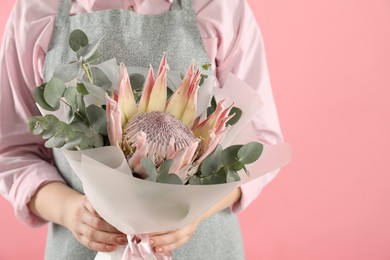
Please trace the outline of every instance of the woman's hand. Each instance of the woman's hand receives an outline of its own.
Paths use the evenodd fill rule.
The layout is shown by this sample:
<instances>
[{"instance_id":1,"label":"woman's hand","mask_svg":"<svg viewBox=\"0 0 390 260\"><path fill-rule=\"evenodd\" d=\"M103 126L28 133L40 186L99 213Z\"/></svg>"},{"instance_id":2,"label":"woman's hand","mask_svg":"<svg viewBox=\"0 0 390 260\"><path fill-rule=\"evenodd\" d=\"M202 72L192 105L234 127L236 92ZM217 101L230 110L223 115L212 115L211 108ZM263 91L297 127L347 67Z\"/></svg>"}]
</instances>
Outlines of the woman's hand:
<instances>
[{"instance_id":1,"label":"woman's hand","mask_svg":"<svg viewBox=\"0 0 390 260\"><path fill-rule=\"evenodd\" d=\"M70 188L66 184L59 182L51 182L41 187L32 198L28 205L30 210L36 215L47 220L61 225L69 229L81 244L94 251L112 252L118 245L123 245L127 244L127 239L125 235L121 233L100 217L92 207L87 198L76 191Z\"/></svg>"},{"instance_id":2,"label":"woman's hand","mask_svg":"<svg viewBox=\"0 0 390 260\"><path fill-rule=\"evenodd\" d=\"M196 220L189 225L183 228L172 231L159 233L155 233L149 234L150 243L153 248L155 252L160 253L168 252L178 248L187 242L191 239L196 229L199 222Z\"/></svg>"},{"instance_id":3,"label":"woman's hand","mask_svg":"<svg viewBox=\"0 0 390 260\"><path fill-rule=\"evenodd\" d=\"M64 226L68 228L79 242L88 248L94 251L110 252L116 249L116 245L127 245L127 239L125 235L120 232L100 217L91 205L87 198L83 195L79 195L72 199L70 203L68 202L69 212L64 220Z\"/></svg>"},{"instance_id":4,"label":"woman's hand","mask_svg":"<svg viewBox=\"0 0 390 260\"><path fill-rule=\"evenodd\" d=\"M200 223L207 218L212 215L232 205L240 199L241 195L241 188L237 188L234 190L224 198L208 210L196 220L189 225L183 228L172 231L167 232L155 233L149 234L150 243L153 248L155 252L160 253L171 251L178 248L187 242L191 239L199 223Z\"/></svg>"}]
</instances>

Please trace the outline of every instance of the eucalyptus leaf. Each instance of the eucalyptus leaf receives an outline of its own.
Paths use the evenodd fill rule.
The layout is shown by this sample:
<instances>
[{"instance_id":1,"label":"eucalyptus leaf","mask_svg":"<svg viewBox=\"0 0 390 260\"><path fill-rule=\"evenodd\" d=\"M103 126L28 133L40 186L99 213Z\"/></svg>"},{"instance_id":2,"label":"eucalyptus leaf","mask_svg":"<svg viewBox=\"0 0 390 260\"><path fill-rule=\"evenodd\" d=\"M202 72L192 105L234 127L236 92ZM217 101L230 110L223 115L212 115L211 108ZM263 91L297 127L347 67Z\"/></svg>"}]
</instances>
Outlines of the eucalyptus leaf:
<instances>
[{"instance_id":1,"label":"eucalyptus leaf","mask_svg":"<svg viewBox=\"0 0 390 260\"><path fill-rule=\"evenodd\" d=\"M69 138L67 142L62 148L69 150L77 150L79 149L79 145L81 141L83 136L84 136L84 133L75 132L75 134L71 137Z\"/></svg>"},{"instance_id":2,"label":"eucalyptus leaf","mask_svg":"<svg viewBox=\"0 0 390 260\"><path fill-rule=\"evenodd\" d=\"M79 144L79 148L80 150L84 150L94 148L94 142L93 135L90 134L92 133L86 132L82 137L80 142Z\"/></svg>"},{"instance_id":3,"label":"eucalyptus leaf","mask_svg":"<svg viewBox=\"0 0 390 260\"><path fill-rule=\"evenodd\" d=\"M263 150L263 145L257 142L250 142L241 147L238 152L237 155L241 163L248 164L255 162L260 156Z\"/></svg>"},{"instance_id":4,"label":"eucalyptus leaf","mask_svg":"<svg viewBox=\"0 0 390 260\"><path fill-rule=\"evenodd\" d=\"M59 109L59 104L60 106L59 102L58 105L54 107L52 107L45 101L44 94L44 90L46 83L43 84L43 85L34 89L34 98L35 100L41 108L42 108L49 111L55 111Z\"/></svg>"},{"instance_id":5,"label":"eucalyptus leaf","mask_svg":"<svg viewBox=\"0 0 390 260\"><path fill-rule=\"evenodd\" d=\"M236 107L233 107L230 111L229 115L233 115L234 113L234 116L225 124L228 125L233 125L237 123L238 122L242 115L242 110Z\"/></svg>"},{"instance_id":6,"label":"eucalyptus leaf","mask_svg":"<svg viewBox=\"0 0 390 260\"><path fill-rule=\"evenodd\" d=\"M99 133L103 135L107 135L107 126L106 111L94 104L92 104L86 108L86 111L88 119L90 123L95 131L95 133Z\"/></svg>"},{"instance_id":7,"label":"eucalyptus leaf","mask_svg":"<svg viewBox=\"0 0 390 260\"><path fill-rule=\"evenodd\" d=\"M159 168L159 175L165 175L169 174L169 171L173 163L173 160L165 160L161 165Z\"/></svg>"},{"instance_id":8,"label":"eucalyptus leaf","mask_svg":"<svg viewBox=\"0 0 390 260\"><path fill-rule=\"evenodd\" d=\"M237 154L242 145L233 145L229 147L228 147L221 152L221 158L223 163L229 170L238 171L242 169L243 169L244 165L239 159Z\"/></svg>"},{"instance_id":9,"label":"eucalyptus leaf","mask_svg":"<svg viewBox=\"0 0 390 260\"><path fill-rule=\"evenodd\" d=\"M89 64L98 64L100 60L101 54L100 50L98 49L97 49L92 56L88 58L85 62L87 62Z\"/></svg>"},{"instance_id":10,"label":"eucalyptus leaf","mask_svg":"<svg viewBox=\"0 0 390 260\"><path fill-rule=\"evenodd\" d=\"M60 79L53 77L46 84L43 94L44 98L48 105L52 107L53 108L55 108L59 106L60 99L63 95L65 89L65 85Z\"/></svg>"},{"instance_id":11,"label":"eucalyptus leaf","mask_svg":"<svg viewBox=\"0 0 390 260\"><path fill-rule=\"evenodd\" d=\"M227 165L235 163L237 160L238 162L238 156L237 154L239 150L243 145L233 145L224 149L221 153L221 159L224 165Z\"/></svg>"},{"instance_id":12,"label":"eucalyptus leaf","mask_svg":"<svg viewBox=\"0 0 390 260\"><path fill-rule=\"evenodd\" d=\"M77 61L69 64L62 64L56 67L55 71L53 76L57 78L58 78L64 82L68 82L78 77L80 73L81 69L81 62Z\"/></svg>"},{"instance_id":13,"label":"eucalyptus leaf","mask_svg":"<svg viewBox=\"0 0 390 260\"><path fill-rule=\"evenodd\" d=\"M78 82L76 86L77 92L78 92L83 95L84 95L84 96L89 94L89 93L83 83L79 82L79 84Z\"/></svg>"},{"instance_id":14,"label":"eucalyptus leaf","mask_svg":"<svg viewBox=\"0 0 390 260\"><path fill-rule=\"evenodd\" d=\"M83 83L89 94L90 94L96 98L100 100L105 100L105 96L106 90L96 85L92 84L88 82L83 82Z\"/></svg>"},{"instance_id":15,"label":"eucalyptus leaf","mask_svg":"<svg viewBox=\"0 0 390 260\"><path fill-rule=\"evenodd\" d=\"M90 70L93 80L93 84L98 86L102 88L107 90L111 88L112 86L112 84L110 80L102 70L97 67L91 67Z\"/></svg>"},{"instance_id":16,"label":"eucalyptus leaf","mask_svg":"<svg viewBox=\"0 0 390 260\"><path fill-rule=\"evenodd\" d=\"M83 117L84 121L87 117L86 109L83 95L79 94L77 94L77 112Z\"/></svg>"},{"instance_id":17,"label":"eucalyptus leaf","mask_svg":"<svg viewBox=\"0 0 390 260\"><path fill-rule=\"evenodd\" d=\"M209 70L211 68L211 64L203 64L202 67L204 70Z\"/></svg>"},{"instance_id":18,"label":"eucalyptus leaf","mask_svg":"<svg viewBox=\"0 0 390 260\"><path fill-rule=\"evenodd\" d=\"M134 73L129 75L130 82L133 90L141 89L142 91L145 82L145 78L142 74L136 73Z\"/></svg>"},{"instance_id":19,"label":"eucalyptus leaf","mask_svg":"<svg viewBox=\"0 0 390 260\"><path fill-rule=\"evenodd\" d=\"M183 183L181 179L175 174L159 174L156 181L159 183L171 184L175 184L182 185Z\"/></svg>"},{"instance_id":20,"label":"eucalyptus leaf","mask_svg":"<svg viewBox=\"0 0 390 260\"><path fill-rule=\"evenodd\" d=\"M39 135L46 130L47 130L47 126L49 125L47 118L46 118L43 116L34 116L30 118L28 124L29 130L35 135Z\"/></svg>"},{"instance_id":21,"label":"eucalyptus leaf","mask_svg":"<svg viewBox=\"0 0 390 260\"><path fill-rule=\"evenodd\" d=\"M158 176L158 175L157 171L153 162L149 157L144 157L146 158L141 159L141 163L145 170L148 175L148 179L152 181L156 181Z\"/></svg>"},{"instance_id":22,"label":"eucalyptus leaf","mask_svg":"<svg viewBox=\"0 0 390 260\"><path fill-rule=\"evenodd\" d=\"M59 121L58 123L56 132L45 144L46 147L52 148L57 147L55 148L60 148L66 144L68 140L73 138L72 137L74 136L74 132L70 126L63 122Z\"/></svg>"},{"instance_id":23,"label":"eucalyptus leaf","mask_svg":"<svg viewBox=\"0 0 390 260\"><path fill-rule=\"evenodd\" d=\"M225 168L221 168L219 171L209 176L205 177L201 177L201 181L202 185L208 185L217 184L226 183L227 177L227 173Z\"/></svg>"},{"instance_id":24,"label":"eucalyptus leaf","mask_svg":"<svg viewBox=\"0 0 390 260\"><path fill-rule=\"evenodd\" d=\"M70 125L75 132L85 132L90 130L90 127L87 122L80 120L74 120ZM77 115L74 117L77 118Z\"/></svg>"},{"instance_id":25,"label":"eucalyptus leaf","mask_svg":"<svg viewBox=\"0 0 390 260\"><path fill-rule=\"evenodd\" d=\"M218 145L213 153L206 157L203 161L200 168L201 168L202 177L203 176L207 176L212 174L218 171L223 165L221 159L221 155L222 149L221 145Z\"/></svg>"},{"instance_id":26,"label":"eucalyptus leaf","mask_svg":"<svg viewBox=\"0 0 390 260\"><path fill-rule=\"evenodd\" d=\"M69 37L69 45L72 50L76 52L81 48L87 46L89 43L87 35L81 30L77 29L73 31L72 31Z\"/></svg>"},{"instance_id":27,"label":"eucalyptus leaf","mask_svg":"<svg viewBox=\"0 0 390 260\"><path fill-rule=\"evenodd\" d=\"M83 47L77 51L77 57L78 59L82 58L85 61L92 57L98 49L100 44L102 40L102 38L96 42L92 44L87 45Z\"/></svg>"},{"instance_id":28,"label":"eucalyptus leaf","mask_svg":"<svg viewBox=\"0 0 390 260\"><path fill-rule=\"evenodd\" d=\"M72 87L67 87L64 93L64 97L67 102L72 108L74 110L78 109L77 108L77 92L76 88Z\"/></svg>"},{"instance_id":29,"label":"eucalyptus leaf","mask_svg":"<svg viewBox=\"0 0 390 260\"><path fill-rule=\"evenodd\" d=\"M207 109L207 116L209 116L216 110L217 104L215 97L216 96L212 96L211 100L210 105Z\"/></svg>"},{"instance_id":30,"label":"eucalyptus leaf","mask_svg":"<svg viewBox=\"0 0 390 260\"><path fill-rule=\"evenodd\" d=\"M192 185L200 185L202 184L201 179L199 176L194 175L190 177L188 181L189 184Z\"/></svg>"},{"instance_id":31,"label":"eucalyptus leaf","mask_svg":"<svg viewBox=\"0 0 390 260\"><path fill-rule=\"evenodd\" d=\"M235 182L240 180L240 178L237 172L235 171L229 170L227 173L226 182Z\"/></svg>"},{"instance_id":32,"label":"eucalyptus leaf","mask_svg":"<svg viewBox=\"0 0 390 260\"><path fill-rule=\"evenodd\" d=\"M113 86L118 86L119 84L119 67L115 58L114 58L112 59L111 59L95 65L91 65L90 67L96 67L103 71L108 78L109 78L112 83Z\"/></svg>"},{"instance_id":33,"label":"eucalyptus leaf","mask_svg":"<svg viewBox=\"0 0 390 260\"><path fill-rule=\"evenodd\" d=\"M102 147L104 144L103 136L99 134L95 134L93 137L93 144L94 148Z\"/></svg>"}]
</instances>

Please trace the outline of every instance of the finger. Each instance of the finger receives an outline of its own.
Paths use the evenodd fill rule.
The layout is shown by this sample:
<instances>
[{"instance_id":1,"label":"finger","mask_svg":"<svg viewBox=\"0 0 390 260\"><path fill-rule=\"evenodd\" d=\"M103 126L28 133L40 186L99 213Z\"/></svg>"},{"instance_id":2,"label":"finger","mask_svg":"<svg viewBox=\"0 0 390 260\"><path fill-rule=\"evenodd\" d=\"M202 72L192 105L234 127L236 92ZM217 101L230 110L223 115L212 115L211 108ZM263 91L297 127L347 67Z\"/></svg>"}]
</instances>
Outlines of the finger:
<instances>
[{"instance_id":1,"label":"finger","mask_svg":"<svg viewBox=\"0 0 390 260\"><path fill-rule=\"evenodd\" d=\"M122 233L114 227L108 223L102 218L100 216L95 210L92 206L89 201L85 196L84 198L83 205L91 215L86 216L87 219L85 220L86 224L88 224L93 227L99 230L101 230L114 233Z\"/></svg>"},{"instance_id":2,"label":"finger","mask_svg":"<svg viewBox=\"0 0 390 260\"><path fill-rule=\"evenodd\" d=\"M83 198L83 206L92 214L98 217L100 217L99 215L92 206L89 201L87 197L85 195Z\"/></svg>"},{"instance_id":3,"label":"finger","mask_svg":"<svg viewBox=\"0 0 390 260\"><path fill-rule=\"evenodd\" d=\"M171 244L166 245L162 246L158 246L154 247L154 251L158 253L163 253L171 251L176 249L180 247L186 243L190 240L192 236L190 235L186 235L188 236L182 237L182 239Z\"/></svg>"},{"instance_id":4,"label":"finger","mask_svg":"<svg viewBox=\"0 0 390 260\"><path fill-rule=\"evenodd\" d=\"M86 213L88 214L85 214L82 220L82 222L88 225L97 230L104 231L117 234L123 234L103 219L94 215L90 214Z\"/></svg>"},{"instance_id":5,"label":"finger","mask_svg":"<svg viewBox=\"0 0 390 260\"><path fill-rule=\"evenodd\" d=\"M80 235L79 237L79 241L85 246L91 250L95 251L106 252L111 252L115 250L116 248L116 246L115 245L102 243L90 240L89 238L83 235Z\"/></svg>"},{"instance_id":6,"label":"finger","mask_svg":"<svg viewBox=\"0 0 390 260\"><path fill-rule=\"evenodd\" d=\"M105 244L114 245L118 244L123 245L127 244L127 238L125 235L108 232L99 230L94 228L87 224L83 223L81 223L78 229L78 231L81 235L85 237L90 241L101 243Z\"/></svg>"},{"instance_id":7,"label":"finger","mask_svg":"<svg viewBox=\"0 0 390 260\"><path fill-rule=\"evenodd\" d=\"M192 225L185 228L176 230L177 231L173 231L159 235L150 237L151 243L154 247L163 247L177 243L188 237L191 237L195 229Z\"/></svg>"}]
</instances>

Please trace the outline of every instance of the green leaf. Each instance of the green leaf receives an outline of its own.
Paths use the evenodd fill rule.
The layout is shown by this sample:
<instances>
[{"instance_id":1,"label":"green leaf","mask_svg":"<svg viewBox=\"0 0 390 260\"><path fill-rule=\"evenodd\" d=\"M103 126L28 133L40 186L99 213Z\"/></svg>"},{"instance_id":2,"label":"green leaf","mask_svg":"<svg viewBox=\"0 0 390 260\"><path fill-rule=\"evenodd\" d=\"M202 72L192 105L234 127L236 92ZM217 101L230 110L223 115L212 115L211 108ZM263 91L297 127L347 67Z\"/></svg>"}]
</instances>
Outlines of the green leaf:
<instances>
[{"instance_id":1,"label":"green leaf","mask_svg":"<svg viewBox=\"0 0 390 260\"><path fill-rule=\"evenodd\" d=\"M95 131L95 133L99 133L103 135L107 135L107 128L106 111L94 104L92 104L86 108L86 111L88 119L90 123Z\"/></svg>"},{"instance_id":2,"label":"green leaf","mask_svg":"<svg viewBox=\"0 0 390 260\"><path fill-rule=\"evenodd\" d=\"M142 74L136 73L134 73L129 75L131 86L133 90L141 89L142 91L145 82L145 78Z\"/></svg>"},{"instance_id":3,"label":"green leaf","mask_svg":"<svg viewBox=\"0 0 390 260\"><path fill-rule=\"evenodd\" d=\"M75 132L86 132L90 130L90 127L87 122L86 122L82 120L74 120L70 125ZM77 115L74 117L77 118Z\"/></svg>"},{"instance_id":4,"label":"green leaf","mask_svg":"<svg viewBox=\"0 0 390 260\"><path fill-rule=\"evenodd\" d=\"M45 144L46 147L53 148L55 147L60 148L66 144L68 140L73 138L72 137L74 136L74 132L70 126L63 122L59 121L57 127L56 132Z\"/></svg>"},{"instance_id":5,"label":"green leaf","mask_svg":"<svg viewBox=\"0 0 390 260\"><path fill-rule=\"evenodd\" d=\"M30 118L28 124L29 130L35 135L39 135L44 131L46 130L47 123L48 123L46 118L43 116L34 116Z\"/></svg>"},{"instance_id":6,"label":"green leaf","mask_svg":"<svg viewBox=\"0 0 390 260\"><path fill-rule=\"evenodd\" d=\"M227 177L227 173L225 168L221 168L219 171L209 176L205 177L201 177L201 182L203 185L207 185L216 184L226 183Z\"/></svg>"},{"instance_id":7,"label":"green leaf","mask_svg":"<svg viewBox=\"0 0 390 260\"><path fill-rule=\"evenodd\" d=\"M239 159L237 154L242 145L233 145L229 147L228 147L222 151L221 156L222 161L226 168L227 167L229 170L238 171L242 169L243 169L244 165Z\"/></svg>"},{"instance_id":8,"label":"green leaf","mask_svg":"<svg viewBox=\"0 0 390 260\"><path fill-rule=\"evenodd\" d=\"M68 141L62 148L69 150L77 150L79 149L79 145L82 139L82 138L85 134L83 133L75 132L73 136L68 139Z\"/></svg>"},{"instance_id":9,"label":"green leaf","mask_svg":"<svg viewBox=\"0 0 390 260\"><path fill-rule=\"evenodd\" d=\"M92 76L93 82L93 84L98 86L102 88L107 90L111 88L112 87L112 83L111 82L104 72L100 69L96 67L91 67L90 70Z\"/></svg>"},{"instance_id":10,"label":"green leaf","mask_svg":"<svg viewBox=\"0 0 390 260\"><path fill-rule=\"evenodd\" d=\"M72 50L76 52L81 48L87 46L89 42L88 39L87 35L82 31L77 29L77 30L72 31L69 37L69 45Z\"/></svg>"},{"instance_id":11,"label":"green leaf","mask_svg":"<svg viewBox=\"0 0 390 260\"><path fill-rule=\"evenodd\" d=\"M211 100L210 106L207 109L207 116L209 116L216 110L217 104L217 103L214 95Z\"/></svg>"},{"instance_id":12,"label":"green leaf","mask_svg":"<svg viewBox=\"0 0 390 260\"><path fill-rule=\"evenodd\" d=\"M85 118L87 118L87 116L85 104L83 95L79 94L77 94L77 112L78 112Z\"/></svg>"},{"instance_id":13,"label":"green leaf","mask_svg":"<svg viewBox=\"0 0 390 260\"><path fill-rule=\"evenodd\" d=\"M53 77L46 84L43 94L44 98L48 105L52 107L53 108L55 108L59 106L60 99L63 95L65 89L65 85L60 79Z\"/></svg>"},{"instance_id":14,"label":"green leaf","mask_svg":"<svg viewBox=\"0 0 390 260\"><path fill-rule=\"evenodd\" d=\"M235 182L240 180L240 178L237 172L230 170L227 173L226 182Z\"/></svg>"},{"instance_id":15,"label":"green leaf","mask_svg":"<svg viewBox=\"0 0 390 260\"><path fill-rule=\"evenodd\" d=\"M146 158L141 159L141 163L145 170L148 175L148 179L152 181L156 181L158 176L158 175L157 171L153 162L149 157L144 157Z\"/></svg>"},{"instance_id":16,"label":"green leaf","mask_svg":"<svg viewBox=\"0 0 390 260\"><path fill-rule=\"evenodd\" d=\"M67 87L64 93L64 97L67 102L72 108L74 110L78 109L77 108L77 93L78 93L75 87Z\"/></svg>"},{"instance_id":17,"label":"green leaf","mask_svg":"<svg viewBox=\"0 0 390 260\"><path fill-rule=\"evenodd\" d=\"M97 49L91 57L86 60L87 63L90 64L99 64L100 59L101 55L101 53L99 49Z\"/></svg>"},{"instance_id":18,"label":"green leaf","mask_svg":"<svg viewBox=\"0 0 390 260\"><path fill-rule=\"evenodd\" d=\"M173 160L168 160L164 161L161 165L159 169L159 175L165 175L169 174L169 171L173 163Z\"/></svg>"},{"instance_id":19,"label":"green leaf","mask_svg":"<svg viewBox=\"0 0 390 260\"><path fill-rule=\"evenodd\" d=\"M104 144L103 136L100 134L95 134L93 137L93 147L95 148L102 147Z\"/></svg>"},{"instance_id":20,"label":"green leaf","mask_svg":"<svg viewBox=\"0 0 390 260\"><path fill-rule=\"evenodd\" d=\"M221 145L218 145L213 153L206 157L201 164L201 170L202 176L207 176L212 174L218 171L223 165L221 159L221 155L222 149Z\"/></svg>"},{"instance_id":21,"label":"green leaf","mask_svg":"<svg viewBox=\"0 0 390 260\"><path fill-rule=\"evenodd\" d=\"M39 106L46 110L50 111L54 111L58 110L59 106L59 104L55 107L54 108L49 105L45 100L44 95L44 89L46 85L46 83L44 83L44 84L40 86L35 88L34 91L34 97L36 102L37 102Z\"/></svg>"},{"instance_id":22,"label":"green leaf","mask_svg":"<svg viewBox=\"0 0 390 260\"><path fill-rule=\"evenodd\" d=\"M191 176L188 182L190 185L202 185L201 178L201 177L194 175L192 176Z\"/></svg>"},{"instance_id":23,"label":"green leaf","mask_svg":"<svg viewBox=\"0 0 390 260\"><path fill-rule=\"evenodd\" d=\"M236 161L238 161L238 157L237 154L242 145L233 145L224 149L221 153L221 159L224 165L228 165L235 162Z\"/></svg>"},{"instance_id":24,"label":"green leaf","mask_svg":"<svg viewBox=\"0 0 390 260\"><path fill-rule=\"evenodd\" d=\"M58 78L64 82L68 82L78 77L80 73L81 69L81 62L77 61L69 64L62 64L56 67L55 71L53 76L57 78Z\"/></svg>"},{"instance_id":25,"label":"green leaf","mask_svg":"<svg viewBox=\"0 0 390 260\"><path fill-rule=\"evenodd\" d=\"M105 96L106 90L100 87L93 84L87 82L83 82L83 83L89 94L90 94L96 98L100 100L105 100Z\"/></svg>"},{"instance_id":26,"label":"green leaf","mask_svg":"<svg viewBox=\"0 0 390 260\"><path fill-rule=\"evenodd\" d=\"M90 94L89 93L83 83L77 83L76 88L79 93L85 96L86 95Z\"/></svg>"},{"instance_id":27,"label":"green leaf","mask_svg":"<svg viewBox=\"0 0 390 260\"><path fill-rule=\"evenodd\" d=\"M204 70L209 70L210 67L211 69L211 64L203 64L202 67Z\"/></svg>"},{"instance_id":28,"label":"green leaf","mask_svg":"<svg viewBox=\"0 0 390 260\"><path fill-rule=\"evenodd\" d=\"M85 61L92 57L98 49L101 42L102 38L96 42L92 44L87 45L83 47L77 51L77 58L79 59L82 57L84 61Z\"/></svg>"},{"instance_id":29,"label":"green leaf","mask_svg":"<svg viewBox=\"0 0 390 260\"><path fill-rule=\"evenodd\" d=\"M234 113L234 116L225 124L228 125L233 125L237 123L241 117L242 113L242 110L236 107L233 107L230 111L229 115L233 115Z\"/></svg>"},{"instance_id":30,"label":"green leaf","mask_svg":"<svg viewBox=\"0 0 390 260\"><path fill-rule=\"evenodd\" d=\"M263 150L263 145L257 142L250 142L241 147L238 152L237 155L240 161L245 164L249 164L255 162L260 156Z\"/></svg>"}]
</instances>

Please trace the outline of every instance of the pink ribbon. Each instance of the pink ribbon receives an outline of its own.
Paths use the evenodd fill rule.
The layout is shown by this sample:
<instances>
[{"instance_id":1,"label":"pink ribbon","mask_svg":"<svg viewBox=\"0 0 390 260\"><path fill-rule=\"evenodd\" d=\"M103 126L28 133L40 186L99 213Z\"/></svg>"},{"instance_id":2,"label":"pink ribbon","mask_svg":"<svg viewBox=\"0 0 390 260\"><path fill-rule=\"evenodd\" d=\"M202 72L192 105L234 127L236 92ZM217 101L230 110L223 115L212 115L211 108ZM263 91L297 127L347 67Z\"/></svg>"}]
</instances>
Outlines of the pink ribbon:
<instances>
[{"instance_id":1,"label":"pink ribbon","mask_svg":"<svg viewBox=\"0 0 390 260\"><path fill-rule=\"evenodd\" d=\"M172 258L172 254L171 252L163 253L157 253L153 251L149 241L149 236L146 234L143 234L139 235L129 235L127 236L128 240L128 244L122 257L122 260L142 260L146 259L161 260L171 260Z\"/></svg>"}]
</instances>

